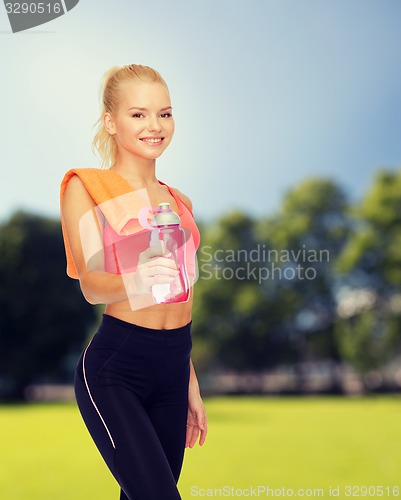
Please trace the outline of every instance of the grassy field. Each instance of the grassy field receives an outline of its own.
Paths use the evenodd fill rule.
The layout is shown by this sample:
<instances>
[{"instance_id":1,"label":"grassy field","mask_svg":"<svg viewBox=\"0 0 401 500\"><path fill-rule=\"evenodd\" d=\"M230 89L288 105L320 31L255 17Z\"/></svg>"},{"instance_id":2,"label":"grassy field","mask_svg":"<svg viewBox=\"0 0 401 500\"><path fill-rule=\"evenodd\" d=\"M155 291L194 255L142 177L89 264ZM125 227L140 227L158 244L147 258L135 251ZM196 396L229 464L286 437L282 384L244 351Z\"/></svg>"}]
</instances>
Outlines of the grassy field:
<instances>
[{"instance_id":1,"label":"grassy field","mask_svg":"<svg viewBox=\"0 0 401 500\"><path fill-rule=\"evenodd\" d=\"M204 446L187 450L179 487L184 500L199 497L257 497L262 498L298 496L327 498L331 497L344 498L354 497L391 498L399 496L401 483L401 396L379 396L347 399L324 397L309 398L277 397L210 398L205 400L209 418L209 436ZM0 431L2 458L0 469L0 500L118 500L118 488L97 452L74 404L0 406ZM300 488L311 489L302 492Z\"/></svg>"}]
</instances>

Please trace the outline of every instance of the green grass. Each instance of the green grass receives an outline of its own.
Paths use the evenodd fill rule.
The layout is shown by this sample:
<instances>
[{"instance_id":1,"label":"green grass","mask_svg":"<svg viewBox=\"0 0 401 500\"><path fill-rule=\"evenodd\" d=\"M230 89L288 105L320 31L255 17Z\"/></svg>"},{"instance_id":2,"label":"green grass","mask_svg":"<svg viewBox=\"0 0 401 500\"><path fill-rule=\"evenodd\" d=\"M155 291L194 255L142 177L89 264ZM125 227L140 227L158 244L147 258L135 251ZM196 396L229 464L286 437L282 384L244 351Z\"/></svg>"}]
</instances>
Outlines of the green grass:
<instances>
[{"instance_id":1,"label":"green grass","mask_svg":"<svg viewBox=\"0 0 401 500\"><path fill-rule=\"evenodd\" d=\"M209 418L209 436L204 446L187 450L179 487L184 500L195 498L195 492L219 498L217 488L238 488L237 497L246 494L245 488L263 486L275 489L323 488L325 498L329 498L329 488L340 486L340 495L336 498L362 497L375 498L378 485L383 487L383 498L396 497L385 487L401 486L401 396L382 396L346 399L325 397L307 398L262 398L258 397L230 398L211 398L205 400ZM2 457L0 469L0 500L118 500L118 487L102 460L89 435L74 404L46 405L0 406L0 432ZM356 486L351 495L345 495L345 485ZM362 486L372 486L369 495L356 488ZM259 498L267 498L266 493L260 493ZM318 497L317 493L310 493L309 497Z\"/></svg>"}]
</instances>

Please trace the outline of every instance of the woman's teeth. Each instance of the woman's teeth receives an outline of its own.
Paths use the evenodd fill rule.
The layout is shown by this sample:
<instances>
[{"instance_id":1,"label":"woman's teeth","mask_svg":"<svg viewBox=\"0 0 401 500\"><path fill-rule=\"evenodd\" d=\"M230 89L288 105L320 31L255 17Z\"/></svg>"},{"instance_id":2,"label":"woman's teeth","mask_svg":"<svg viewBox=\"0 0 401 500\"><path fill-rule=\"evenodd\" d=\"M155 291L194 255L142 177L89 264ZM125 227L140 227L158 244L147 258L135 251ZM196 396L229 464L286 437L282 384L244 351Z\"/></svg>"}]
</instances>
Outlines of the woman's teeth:
<instances>
[{"instance_id":1,"label":"woman's teeth","mask_svg":"<svg viewBox=\"0 0 401 500\"><path fill-rule=\"evenodd\" d=\"M143 141L147 143L158 143L162 141L164 139L162 138L151 138L147 139L140 139Z\"/></svg>"}]
</instances>

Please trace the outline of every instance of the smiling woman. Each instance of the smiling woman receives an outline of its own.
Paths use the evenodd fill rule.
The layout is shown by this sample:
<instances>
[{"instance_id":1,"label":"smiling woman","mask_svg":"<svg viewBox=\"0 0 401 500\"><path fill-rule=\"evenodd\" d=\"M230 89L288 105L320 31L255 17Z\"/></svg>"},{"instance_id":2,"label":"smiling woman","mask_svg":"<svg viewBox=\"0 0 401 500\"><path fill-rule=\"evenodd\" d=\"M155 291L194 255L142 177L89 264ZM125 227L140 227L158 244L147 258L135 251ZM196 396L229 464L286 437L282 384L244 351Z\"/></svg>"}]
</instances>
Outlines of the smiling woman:
<instances>
[{"instance_id":1,"label":"smiling woman","mask_svg":"<svg viewBox=\"0 0 401 500\"><path fill-rule=\"evenodd\" d=\"M64 177L61 188L62 227L67 257L67 275L78 280L84 296L91 304L106 304L101 325L78 361L75 377L75 395L84 421L106 463L121 487L121 500L177 500L181 498L177 486L186 447L193 447L199 436L199 445L204 444L207 432L207 418L194 368L190 356L192 345L191 329L192 293L196 273L195 266L189 266L188 281L190 293L168 303L158 303L153 294L153 287L170 285L180 273L177 261L164 249L172 247L150 244L155 241L141 216L160 204L168 204L173 208L187 238L187 254L194 254L199 245L199 232L195 223L189 198L157 179L155 170L156 161L169 145L175 132L169 90L158 72L146 66L131 65L112 68L105 76L102 100L102 111L93 145L101 154L106 169L71 169Z\"/></svg>"},{"instance_id":2,"label":"smiling woman","mask_svg":"<svg viewBox=\"0 0 401 500\"><path fill-rule=\"evenodd\" d=\"M142 125L133 125L138 131L146 127L146 120L167 120L171 122L169 129L170 136L168 141L162 140L164 149L160 151L159 157L171 140L174 129L174 122L172 114L172 108L167 84L159 73L155 70L146 66L135 65L121 67L113 67L105 74L102 92L102 108L100 116L95 125L98 125L98 131L94 138L92 145L99 152L102 159L102 167L108 168L115 164L117 157L119 136L116 129L116 125L128 124L130 120L138 120ZM154 140L154 134L140 138Z\"/></svg>"},{"instance_id":3,"label":"smiling woman","mask_svg":"<svg viewBox=\"0 0 401 500\"><path fill-rule=\"evenodd\" d=\"M160 156L170 143L174 132L174 120L171 112L165 110L172 110L169 93L166 85L159 80L153 81L142 81L127 81L121 87L119 104L114 110L106 111L104 115L104 125L111 138L115 142L119 163L125 165L132 161L132 155L142 155L146 158L154 160ZM132 106L132 102L141 104L139 106ZM111 167L115 169L116 158Z\"/></svg>"}]
</instances>

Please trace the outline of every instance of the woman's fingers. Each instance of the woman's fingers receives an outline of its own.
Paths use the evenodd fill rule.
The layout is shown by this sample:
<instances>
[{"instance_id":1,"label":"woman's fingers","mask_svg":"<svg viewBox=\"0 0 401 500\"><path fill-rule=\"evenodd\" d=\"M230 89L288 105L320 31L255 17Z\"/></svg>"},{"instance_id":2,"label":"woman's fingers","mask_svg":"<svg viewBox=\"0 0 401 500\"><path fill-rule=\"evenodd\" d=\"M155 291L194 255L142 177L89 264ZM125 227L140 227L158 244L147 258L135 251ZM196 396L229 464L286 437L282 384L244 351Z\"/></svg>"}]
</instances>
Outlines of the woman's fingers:
<instances>
[{"instance_id":1,"label":"woman's fingers","mask_svg":"<svg viewBox=\"0 0 401 500\"><path fill-rule=\"evenodd\" d=\"M160 274L164 274L172 276L176 276L179 274L179 270L175 267L169 266L164 265L163 263L159 263L151 266L145 265L142 271L142 272L148 276L152 276Z\"/></svg>"},{"instance_id":2,"label":"woman's fingers","mask_svg":"<svg viewBox=\"0 0 401 500\"><path fill-rule=\"evenodd\" d=\"M139 261L138 267L145 269L150 269L154 271L157 267L160 273L162 269L164 273L166 270L170 270L179 271L175 260L165 257L159 257L161 256L144 261Z\"/></svg>"},{"instance_id":3,"label":"woman's fingers","mask_svg":"<svg viewBox=\"0 0 401 500\"><path fill-rule=\"evenodd\" d=\"M189 447L189 443L191 438L192 430L192 428L191 427L187 425L186 430L186 435L185 446L186 448Z\"/></svg>"},{"instance_id":4,"label":"woman's fingers","mask_svg":"<svg viewBox=\"0 0 401 500\"><path fill-rule=\"evenodd\" d=\"M206 428L202 430L201 431L200 435L199 444L201 446L203 445L206 439L207 433L207 425Z\"/></svg>"},{"instance_id":5,"label":"woman's fingers","mask_svg":"<svg viewBox=\"0 0 401 500\"><path fill-rule=\"evenodd\" d=\"M191 449L195 444L196 443L199 433L199 431L197 427L194 427L192 433L192 435L189 446Z\"/></svg>"},{"instance_id":6,"label":"woman's fingers","mask_svg":"<svg viewBox=\"0 0 401 500\"><path fill-rule=\"evenodd\" d=\"M153 247L148 247L147 249L140 253L139 260L145 262L155 257L160 256L166 256L166 252L160 247L162 246L151 246Z\"/></svg>"},{"instance_id":7,"label":"woman's fingers","mask_svg":"<svg viewBox=\"0 0 401 500\"><path fill-rule=\"evenodd\" d=\"M137 288L142 293L151 293L150 290L153 285L160 284L167 284L172 283L175 277L179 275L179 272L175 259L169 258L169 254L163 253L161 247L151 247L140 253L136 275Z\"/></svg>"},{"instance_id":8,"label":"woman's fingers","mask_svg":"<svg viewBox=\"0 0 401 500\"><path fill-rule=\"evenodd\" d=\"M149 267L138 269L139 276L141 280L149 286L154 285L152 284L170 283L178 276L179 272L178 270L159 266L149 268Z\"/></svg>"},{"instance_id":9,"label":"woman's fingers","mask_svg":"<svg viewBox=\"0 0 401 500\"><path fill-rule=\"evenodd\" d=\"M189 447L192 439L192 435L194 430L194 425L192 425L188 424L186 428L186 438L185 447ZM192 444L191 448L193 446Z\"/></svg>"},{"instance_id":10,"label":"woman's fingers","mask_svg":"<svg viewBox=\"0 0 401 500\"><path fill-rule=\"evenodd\" d=\"M164 259L170 260L171 262L175 263L175 260L172 255L169 251L164 251L159 247L150 247L140 253L138 261L139 263L143 263L145 264L153 261L159 258Z\"/></svg>"},{"instance_id":11,"label":"woman's fingers","mask_svg":"<svg viewBox=\"0 0 401 500\"><path fill-rule=\"evenodd\" d=\"M204 411L197 413L188 415L188 421L186 431L186 447L192 448L196 442L199 436L199 445L202 446L205 442L208 430L207 427L207 416Z\"/></svg>"},{"instance_id":12,"label":"woman's fingers","mask_svg":"<svg viewBox=\"0 0 401 500\"><path fill-rule=\"evenodd\" d=\"M200 431L200 435L199 444L201 446L203 445L206 439L207 433L207 416L205 412L202 412L202 413L198 415L198 423Z\"/></svg>"},{"instance_id":13,"label":"woman's fingers","mask_svg":"<svg viewBox=\"0 0 401 500\"><path fill-rule=\"evenodd\" d=\"M199 434L199 429L197 425L188 425L187 428L187 432L186 447L188 447L192 448L196 442Z\"/></svg>"},{"instance_id":14,"label":"woman's fingers","mask_svg":"<svg viewBox=\"0 0 401 500\"><path fill-rule=\"evenodd\" d=\"M172 282L174 278L179 275L179 271L176 266L175 262L170 259L160 257L153 260L144 264L139 264L137 271L140 278L144 281L149 281L149 284L166 283Z\"/></svg>"},{"instance_id":15,"label":"woman's fingers","mask_svg":"<svg viewBox=\"0 0 401 500\"><path fill-rule=\"evenodd\" d=\"M147 267L151 268L156 267L161 267L176 270L178 270L177 264L175 260L170 258L164 257L156 257L152 259L147 263Z\"/></svg>"}]
</instances>

